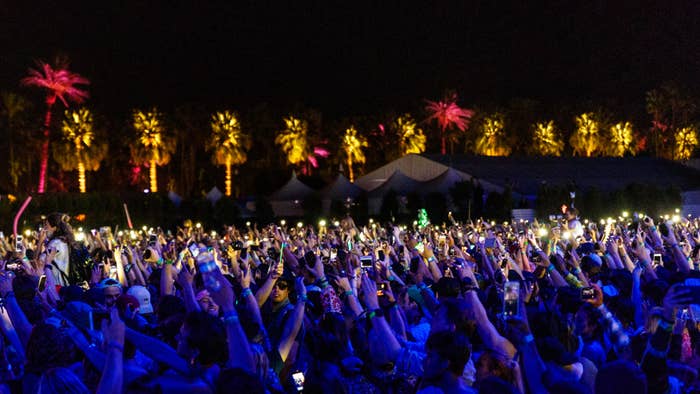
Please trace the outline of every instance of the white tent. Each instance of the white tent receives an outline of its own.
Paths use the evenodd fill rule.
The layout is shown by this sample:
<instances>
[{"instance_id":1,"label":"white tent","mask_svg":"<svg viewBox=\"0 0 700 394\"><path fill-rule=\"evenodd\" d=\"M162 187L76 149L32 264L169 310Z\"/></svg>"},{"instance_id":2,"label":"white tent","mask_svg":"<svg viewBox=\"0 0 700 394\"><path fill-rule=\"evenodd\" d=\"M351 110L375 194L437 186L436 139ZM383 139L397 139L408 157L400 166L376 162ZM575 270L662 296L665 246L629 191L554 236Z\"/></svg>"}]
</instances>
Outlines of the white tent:
<instances>
[{"instance_id":1,"label":"white tent","mask_svg":"<svg viewBox=\"0 0 700 394\"><path fill-rule=\"evenodd\" d=\"M420 182L428 181L435 178L446 171L448 167L444 165L415 154L410 154L391 162L363 176L356 180L355 184L365 190L370 191L376 189L389 179L396 171L399 171L408 177Z\"/></svg>"},{"instance_id":2,"label":"white tent","mask_svg":"<svg viewBox=\"0 0 700 394\"><path fill-rule=\"evenodd\" d=\"M291 179L283 186L272 194L268 199L276 216L303 216L304 212L302 206L302 202L309 196L314 193L314 190L299 180L294 172Z\"/></svg>"},{"instance_id":3,"label":"white tent","mask_svg":"<svg viewBox=\"0 0 700 394\"><path fill-rule=\"evenodd\" d=\"M442 174L433 179L422 183L418 191L422 194L426 194L435 192L447 194L452 187L457 183L471 180L470 176L452 168L447 168Z\"/></svg>"},{"instance_id":4,"label":"white tent","mask_svg":"<svg viewBox=\"0 0 700 394\"><path fill-rule=\"evenodd\" d=\"M379 213L384 195L393 190L397 194L399 198L404 197L412 193L417 192L421 184L421 183L412 178L405 175L399 170L397 170L380 186L372 190L368 195L368 209L370 215L375 215Z\"/></svg>"},{"instance_id":5,"label":"white tent","mask_svg":"<svg viewBox=\"0 0 700 394\"><path fill-rule=\"evenodd\" d=\"M354 200L363 193L363 190L351 182L343 175L339 174L334 181L323 189L320 191L321 196L323 213L327 215L330 211L330 207L333 200L340 201Z\"/></svg>"}]
</instances>

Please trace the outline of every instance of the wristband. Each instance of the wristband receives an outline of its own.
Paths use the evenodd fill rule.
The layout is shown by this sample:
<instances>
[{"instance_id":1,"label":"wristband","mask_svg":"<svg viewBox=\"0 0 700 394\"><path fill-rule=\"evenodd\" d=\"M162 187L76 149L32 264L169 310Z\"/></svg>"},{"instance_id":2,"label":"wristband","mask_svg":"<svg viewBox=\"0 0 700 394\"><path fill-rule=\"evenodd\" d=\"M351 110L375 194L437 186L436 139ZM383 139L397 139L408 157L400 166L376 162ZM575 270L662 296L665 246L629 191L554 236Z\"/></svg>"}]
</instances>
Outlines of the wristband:
<instances>
[{"instance_id":1,"label":"wristband","mask_svg":"<svg viewBox=\"0 0 700 394\"><path fill-rule=\"evenodd\" d=\"M659 319L658 328L668 332L671 332L674 326L674 324L675 323L666 321L664 318Z\"/></svg>"},{"instance_id":2,"label":"wristband","mask_svg":"<svg viewBox=\"0 0 700 394\"><path fill-rule=\"evenodd\" d=\"M434 255L429 258L428 257L428 261L427 259L428 263L437 261L437 259Z\"/></svg>"},{"instance_id":3,"label":"wristband","mask_svg":"<svg viewBox=\"0 0 700 394\"><path fill-rule=\"evenodd\" d=\"M528 344L534 341L534 338L532 334L529 334L525 336L522 341L523 344Z\"/></svg>"},{"instance_id":4,"label":"wristband","mask_svg":"<svg viewBox=\"0 0 700 394\"><path fill-rule=\"evenodd\" d=\"M326 289L324 288L328 287L329 283L326 277L322 277L317 281L318 285L321 289Z\"/></svg>"},{"instance_id":5,"label":"wristband","mask_svg":"<svg viewBox=\"0 0 700 394\"><path fill-rule=\"evenodd\" d=\"M348 290L343 293L345 297L353 296L354 294L353 290Z\"/></svg>"},{"instance_id":6,"label":"wristband","mask_svg":"<svg viewBox=\"0 0 700 394\"><path fill-rule=\"evenodd\" d=\"M391 283L391 281L396 281L396 277L394 275L390 275L388 278L388 279Z\"/></svg>"},{"instance_id":7,"label":"wristband","mask_svg":"<svg viewBox=\"0 0 700 394\"><path fill-rule=\"evenodd\" d=\"M124 350L123 346L118 343L114 341L110 341L107 346L109 350L110 349L114 349L119 350L122 354L124 351Z\"/></svg>"},{"instance_id":8,"label":"wristband","mask_svg":"<svg viewBox=\"0 0 700 394\"><path fill-rule=\"evenodd\" d=\"M366 316L367 320L371 320L372 318L376 317L376 311L370 311Z\"/></svg>"},{"instance_id":9,"label":"wristband","mask_svg":"<svg viewBox=\"0 0 700 394\"><path fill-rule=\"evenodd\" d=\"M651 232L656 232L657 228L657 227L652 225L650 228Z\"/></svg>"},{"instance_id":10,"label":"wristband","mask_svg":"<svg viewBox=\"0 0 700 394\"><path fill-rule=\"evenodd\" d=\"M162 266L164 261L162 257L160 258L156 261L156 265L158 266Z\"/></svg>"},{"instance_id":11,"label":"wristband","mask_svg":"<svg viewBox=\"0 0 700 394\"><path fill-rule=\"evenodd\" d=\"M581 273L581 269L579 267L575 267L571 272L572 273L575 275L577 275Z\"/></svg>"},{"instance_id":12,"label":"wristband","mask_svg":"<svg viewBox=\"0 0 700 394\"><path fill-rule=\"evenodd\" d=\"M245 298L251 295L253 295L252 290L250 288L246 288L245 290L244 288L241 294L241 297Z\"/></svg>"},{"instance_id":13,"label":"wristband","mask_svg":"<svg viewBox=\"0 0 700 394\"><path fill-rule=\"evenodd\" d=\"M239 323L239 318L236 312L230 312L226 314L225 313L223 320L224 323L226 324L230 324Z\"/></svg>"},{"instance_id":14,"label":"wristband","mask_svg":"<svg viewBox=\"0 0 700 394\"><path fill-rule=\"evenodd\" d=\"M555 269L554 265L550 263L546 268L546 271L550 273L555 270Z\"/></svg>"},{"instance_id":15,"label":"wristband","mask_svg":"<svg viewBox=\"0 0 700 394\"><path fill-rule=\"evenodd\" d=\"M174 263L173 260L172 260L166 259L168 260L164 260L164 264L167 265L172 265Z\"/></svg>"},{"instance_id":16,"label":"wristband","mask_svg":"<svg viewBox=\"0 0 700 394\"><path fill-rule=\"evenodd\" d=\"M300 293L297 298L297 303L305 303L308 299L309 298L305 295L301 295Z\"/></svg>"}]
</instances>

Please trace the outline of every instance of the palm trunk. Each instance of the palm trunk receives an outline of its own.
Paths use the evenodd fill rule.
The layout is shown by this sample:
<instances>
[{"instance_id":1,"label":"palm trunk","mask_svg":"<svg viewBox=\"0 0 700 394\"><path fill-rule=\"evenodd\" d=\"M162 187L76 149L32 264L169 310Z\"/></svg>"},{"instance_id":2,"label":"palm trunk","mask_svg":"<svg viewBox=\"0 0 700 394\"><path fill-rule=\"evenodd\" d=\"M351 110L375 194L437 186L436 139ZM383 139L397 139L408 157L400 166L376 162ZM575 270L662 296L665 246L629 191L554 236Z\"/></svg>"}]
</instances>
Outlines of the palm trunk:
<instances>
[{"instance_id":1,"label":"palm trunk","mask_svg":"<svg viewBox=\"0 0 700 394\"><path fill-rule=\"evenodd\" d=\"M348 173L350 182L354 182L354 174L352 164L352 160L349 156L347 159Z\"/></svg>"},{"instance_id":2,"label":"palm trunk","mask_svg":"<svg viewBox=\"0 0 700 394\"><path fill-rule=\"evenodd\" d=\"M157 188L157 177L156 166L156 162L153 158L150 161L149 175L150 179L150 191L154 193L158 191Z\"/></svg>"},{"instance_id":3,"label":"palm trunk","mask_svg":"<svg viewBox=\"0 0 700 394\"><path fill-rule=\"evenodd\" d=\"M231 159L227 158L225 163L226 169L225 188L225 192L226 196L231 196L232 190L231 191L232 181L232 176L231 169L232 171Z\"/></svg>"},{"instance_id":4,"label":"palm trunk","mask_svg":"<svg viewBox=\"0 0 700 394\"><path fill-rule=\"evenodd\" d=\"M441 130L441 154L444 155L446 154L446 145L445 134L445 130L443 127Z\"/></svg>"},{"instance_id":5,"label":"palm trunk","mask_svg":"<svg viewBox=\"0 0 700 394\"><path fill-rule=\"evenodd\" d=\"M86 183L85 168L84 164L81 160L78 164L78 168L79 186L80 193L86 193Z\"/></svg>"},{"instance_id":6,"label":"palm trunk","mask_svg":"<svg viewBox=\"0 0 700 394\"><path fill-rule=\"evenodd\" d=\"M40 169L38 191L39 194L43 194L45 190L48 162L49 149L50 129L52 107L56 99L47 98L47 111L45 115L44 129L43 134L44 139L42 143Z\"/></svg>"}]
</instances>

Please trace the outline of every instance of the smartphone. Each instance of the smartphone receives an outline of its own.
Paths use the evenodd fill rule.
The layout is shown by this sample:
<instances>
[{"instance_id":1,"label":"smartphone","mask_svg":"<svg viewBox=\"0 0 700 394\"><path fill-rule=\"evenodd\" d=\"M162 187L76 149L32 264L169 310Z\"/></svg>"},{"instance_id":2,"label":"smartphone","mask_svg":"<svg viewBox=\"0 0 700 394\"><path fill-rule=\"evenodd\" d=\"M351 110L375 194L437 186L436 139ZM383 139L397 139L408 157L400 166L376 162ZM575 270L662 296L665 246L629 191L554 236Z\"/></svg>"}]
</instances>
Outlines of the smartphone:
<instances>
[{"instance_id":1,"label":"smartphone","mask_svg":"<svg viewBox=\"0 0 700 394\"><path fill-rule=\"evenodd\" d=\"M353 245L351 240L348 240L347 243L347 247L348 249L346 250L351 251L353 250L352 244Z\"/></svg>"},{"instance_id":2,"label":"smartphone","mask_svg":"<svg viewBox=\"0 0 700 394\"><path fill-rule=\"evenodd\" d=\"M155 246L157 241L157 235L155 234L150 234L149 237L149 246Z\"/></svg>"},{"instance_id":3,"label":"smartphone","mask_svg":"<svg viewBox=\"0 0 700 394\"><path fill-rule=\"evenodd\" d=\"M373 267L373 265L372 256L361 256L360 259L361 264L361 268L363 268L364 269Z\"/></svg>"},{"instance_id":4,"label":"smartphone","mask_svg":"<svg viewBox=\"0 0 700 394\"><path fill-rule=\"evenodd\" d=\"M504 284L504 297L503 312L504 318L512 317L518 315L519 309L520 287L520 282L516 281L509 281Z\"/></svg>"},{"instance_id":5,"label":"smartphone","mask_svg":"<svg viewBox=\"0 0 700 394\"><path fill-rule=\"evenodd\" d=\"M653 267L655 268L659 266L663 265L662 254L654 254L653 257Z\"/></svg>"},{"instance_id":6,"label":"smartphone","mask_svg":"<svg viewBox=\"0 0 700 394\"><path fill-rule=\"evenodd\" d=\"M335 261L337 258L338 253L336 248L332 248L330 251L330 256L329 256L331 261Z\"/></svg>"},{"instance_id":7,"label":"smartphone","mask_svg":"<svg viewBox=\"0 0 700 394\"><path fill-rule=\"evenodd\" d=\"M495 245L496 239L497 238L486 238L484 242L484 247L487 249L493 249Z\"/></svg>"},{"instance_id":8,"label":"smartphone","mask_svg":"<svg viewBox=\"0 0 700 394\"><path fill-rule=\"evenodd\" d=\"M383 296L384 294L384 290L386 290L387 284L382 282L377 285L377 296Z\"/></svg>"},{"instance_id":9,"label":"smartphone","mask_svg":"<svg viewBox=\"0 0 700 394\"><path fill-rule=\"evenodd\" d=\"M595 299L595 289L592 287L586 287L581 289L581 300L590 300Z\"/></svg>"},{"instance_id":10,"label":"smartphone","mask_svg":"<svg viewBox=\"0 0 700 394\"><path fill-rule=\"evenodd\" d=\"M299 392L303 391L304 387L305 377L303 372L297 371L292 374L293 381L297 391Z\"/></svg>"},{"instance_id":11,"label":"smartphone","mask_svg":"<svg viewBox=\"0 0 700 394\"><path fill-rule=\"evenodd\" d=\"M38 285L38 289L41 293L42 292L45 290L46 286L46 275L41 275L39 279Z\"/></svg>"},{"instance_id":12,"label":"smartphone","mask_svg":"<svg viewBox=\"0 0 700 394\"><path fill-rule=\"evenodd\" d=\"M423 253L425 248L422 242L419 242L415 245L414 249L418 251L418 252L422 254Z\"/></svg>"},{"instance_id":13,"label":"smartphone","mask_svg":"<svg viewBox=\"0 0 700 394\"><path fill-rule=\"evenodd\" d=\"M90 330L101 330L101 324L103 320L110 320L110 316L108 312L104 310L93 309L89 311Z\"/></svg>"},{"instance_id":14,"label":"smartphone","mask_svg":"<svg viewBox=\"0 0 700 394\"><path fill-rule=\"evenodd\" d=\"M384 261L386 256L383 250L377 250L378 258L380 261Z\"/></svg>"},{"instance_id":15,"label":"smartphone","mask_svg":"<svg viewBox=\"0 0 700 394\"><path fill-rule=\"evenodd\" d=\"M196 243L192 242L188 245L188 249L193 257L195 258L198 256L199 252L199 250Z\"/></svg>"},{"instance_id":16,"label":"smartphone","mask_svg":"<svg viewBox=\"0 0 700 394\"><path fill-rule=\"evenodd\" d=\"M446 235L439 235L438 240L439 245L444 245L446 241Z\"/></svg>"},{"instance_id":17,"label":"smartphone","mask_svg":"<svg viewBox=\"0 0 700 394\"><path fill-rule=\"evenodd\" d=\"M23 245L23 236L21 235L17 235L16 238L16 252L22 252L24 248Z\"/></svg>"}]
</instances>

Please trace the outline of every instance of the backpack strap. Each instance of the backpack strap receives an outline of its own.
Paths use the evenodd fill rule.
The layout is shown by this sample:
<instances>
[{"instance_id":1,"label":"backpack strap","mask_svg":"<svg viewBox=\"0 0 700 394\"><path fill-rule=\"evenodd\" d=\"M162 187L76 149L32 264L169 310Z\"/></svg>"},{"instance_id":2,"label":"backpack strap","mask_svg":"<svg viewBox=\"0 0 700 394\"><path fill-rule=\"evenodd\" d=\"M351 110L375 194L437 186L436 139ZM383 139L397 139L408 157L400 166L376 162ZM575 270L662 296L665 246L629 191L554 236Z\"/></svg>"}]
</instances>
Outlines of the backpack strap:
<instances>
[{"instance_id":1,"label":"backpack strap","mask_svg":"<svg viewBox=\"0 0 700 394\"><path fill-rule=\"evenodd\" d=\"M58 271L65 282L65 283L70 284L70 282L69 278L66 273L61 270L53 260L51 263L51 265Z\"/></svg>"}]
</instances>

